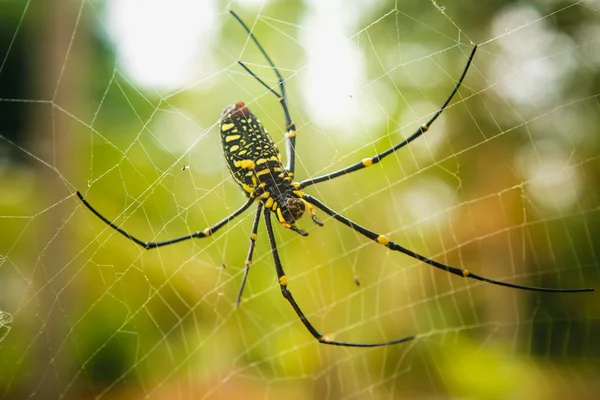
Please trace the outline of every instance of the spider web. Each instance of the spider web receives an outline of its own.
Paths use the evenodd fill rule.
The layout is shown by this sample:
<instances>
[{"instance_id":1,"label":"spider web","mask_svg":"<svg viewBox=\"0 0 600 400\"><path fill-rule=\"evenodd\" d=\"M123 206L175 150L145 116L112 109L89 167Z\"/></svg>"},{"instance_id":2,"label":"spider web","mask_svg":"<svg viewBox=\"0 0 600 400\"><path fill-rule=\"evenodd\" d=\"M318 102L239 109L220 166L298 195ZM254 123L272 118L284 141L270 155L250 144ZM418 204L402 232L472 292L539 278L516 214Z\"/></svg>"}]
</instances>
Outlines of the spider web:
<instances>
[{"instance_id":1,"label":"spider web","mask_svg":"<svg viewBox=\"0 0 600 400\"><path fill-rule=\"evenodd\" d=\"M316 343L280 294L263 224L242 305L235 307L253 215L249 210L210 238L145 251L102 223L73 196L79 189L100 212L138 238L163 240L203 229L237 209L245 199L228 173L218 141L219 115L224 107L243 99L284 149L284 123L279 102L236 63L241 59L269 84L276 84L274 74L227 9L235 9L249 25L286 78L290 110L297 126L297 179L328 173L382 151L410 135L436 111L455 85L474 43L481 44L457 97L427 134L373 167L306 189L335 210L425 256L501 281L555 288L599 287L599 122L600 18L597 1L542 0L509 4L459 1L293 2L174 2L172 8L157 2L127 1L34 2L11 0L0 4L0 153L0 377L2 398L282 398L384 398L413 397L532 398L593 397L600 373L600 317L597 294L538 294L460 279L377 245L321 213L322 229L305 218L298 224L310 234L305 238L275 226L279 251L295 298L318 330L343 341L376 342L416 334L416 341L375 349L337 348Z\"/></svg>"}]
</instances>

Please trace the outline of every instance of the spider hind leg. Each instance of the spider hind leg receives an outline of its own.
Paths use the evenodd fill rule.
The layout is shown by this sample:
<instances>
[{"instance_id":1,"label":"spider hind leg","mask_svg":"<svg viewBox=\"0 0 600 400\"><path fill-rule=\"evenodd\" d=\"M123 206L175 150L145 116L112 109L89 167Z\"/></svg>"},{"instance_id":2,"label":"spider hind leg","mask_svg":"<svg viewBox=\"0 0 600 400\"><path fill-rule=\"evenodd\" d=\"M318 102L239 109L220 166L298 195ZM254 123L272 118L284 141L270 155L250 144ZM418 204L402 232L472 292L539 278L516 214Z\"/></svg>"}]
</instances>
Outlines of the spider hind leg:
<instances>
[{"instance_id":1,"label":"spider hind leg","mask_svg":"<svg viewBox=\"0 0 600 400\"><path fill-rule=\"evenodd\" d=\"M390 240L386 237L378 234L366 228L343 216L330 208L319 200L309 195L304 195L304 199L329 215L338 221L364 236L394 251L397 251L431 266L438 269L463 278L468 278L488 283L499 286L509 287L515 289L539 292L562 293L571 293L592 292L596 290L592 288L585 288L563 289L538 287L515 284L496 280L475 274L464 268L453 267L428 258L404 247Z\"/></svg>"},{"instance_id":2,"label":"spider hind leg","mask_svg":"<svg viewBox=\"0 0 600 400\"><path fill-rule=\"evenodd\" d=\"M270 218L271 210L264 209L265 224L277 275L282 295L290 304L304 326L309 332L319 343L328 345L348 347L357 347L366 348L387 346L404 342L410 341L416 338L415 334L388 341L371 343L349 342L334 341L332 335L323 335L312 325L295 300L291 292L288 288L289 283L284 271L278 252L277 245Z\"/></svg>"}]
</instances>

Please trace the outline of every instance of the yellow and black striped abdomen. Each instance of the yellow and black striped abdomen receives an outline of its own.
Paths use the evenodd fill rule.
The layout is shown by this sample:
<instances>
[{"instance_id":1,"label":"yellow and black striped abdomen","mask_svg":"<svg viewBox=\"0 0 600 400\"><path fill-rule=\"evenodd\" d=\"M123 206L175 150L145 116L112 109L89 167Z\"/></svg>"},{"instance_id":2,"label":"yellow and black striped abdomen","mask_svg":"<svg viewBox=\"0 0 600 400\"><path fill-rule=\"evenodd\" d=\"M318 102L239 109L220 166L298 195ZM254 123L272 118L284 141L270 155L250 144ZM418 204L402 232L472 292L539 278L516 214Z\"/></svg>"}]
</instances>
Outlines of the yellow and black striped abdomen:
<instances>
[{"instance_id":1,"label":"yellow and black striped abdomen","mask_svg":"<svg viewBox=\"0 0 600 400\"><path fill-rule=\"evenodd\" d=\"M256 189L261 182L272 180L284 171L281 162L281 156L275 144L258 119L254 116L243 102L240 101L224 110L221 120L221 129L220 133L225 159L234 179L244 190L248 196Z\"/></svg>"}]
</instances>

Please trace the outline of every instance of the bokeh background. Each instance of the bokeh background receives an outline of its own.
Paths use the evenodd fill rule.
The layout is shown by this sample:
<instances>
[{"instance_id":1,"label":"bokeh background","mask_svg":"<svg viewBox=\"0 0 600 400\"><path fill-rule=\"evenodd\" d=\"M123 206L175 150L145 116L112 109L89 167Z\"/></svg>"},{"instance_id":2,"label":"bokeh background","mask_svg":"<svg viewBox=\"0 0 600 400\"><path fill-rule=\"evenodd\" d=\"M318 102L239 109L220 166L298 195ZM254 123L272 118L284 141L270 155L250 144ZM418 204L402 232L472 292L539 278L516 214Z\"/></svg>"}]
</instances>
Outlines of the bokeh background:
<instances>
[{"instance_id":1,"label":"bokeh background","mask_svg":"<svg viewBox=\"0 0 600 400\"><path fill-rule=\"evenodd\" d=\"M599 216L600 4L594 0L478 1L277 1L5 0L0 3L0 397L9 399L102 398L112 399L287 398L593 398L600 388L600 300L597 294L543 294L518 291L453 277L368 241L326 217L320 229L305 218L299 225L311 234L305 238L276 227L281 256L295 297L317 327L340 340L371 342L418 334L411 343L376 349L332 348L315 342L280 295L263 225L242 305L235 307L253 214L249 211L212 238L146 251L109 229L73 196L79 189L95 207L137 237L161 240L205 228L235 210L245 198L229 176L220 149L218 127L221 110L239 99L248 103L283 150L284 121L278 101L236 64L242 59L269 84L275 84L274 73L227 10L234 9L246 20L286 78L291 112L298 127L298 179L330 172L387 148L413 132L442 104L460 75L473 43L481 44L461 91L427 135L375 167L306 190L338 211L424 255L500 280L545 287L600 287Z\"/></svg>"}]
</instances>

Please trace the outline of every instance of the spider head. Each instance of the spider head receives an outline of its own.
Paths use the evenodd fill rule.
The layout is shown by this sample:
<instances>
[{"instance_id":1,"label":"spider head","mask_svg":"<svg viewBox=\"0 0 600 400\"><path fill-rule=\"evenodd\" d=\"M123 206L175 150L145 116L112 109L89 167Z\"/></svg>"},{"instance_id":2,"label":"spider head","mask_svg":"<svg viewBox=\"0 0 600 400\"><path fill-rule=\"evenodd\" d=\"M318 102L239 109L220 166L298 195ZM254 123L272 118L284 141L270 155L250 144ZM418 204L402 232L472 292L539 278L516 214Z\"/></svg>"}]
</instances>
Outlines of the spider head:
<instances>
[{"instance_id":1,"label":"spider head","mask_svg":"<svg viewBox=\"0 0 600 400\"><path fill-rule=\"evenodd\" d=\"M277 210L279 219L283 226L296 232L303 236L307 236L309 234L293 225L297 220L301 218L305 211L308 209L312 215L313 222L319 226L323 226L323 223L318 219L314 210L310 204L303 199L295 197L288 197L285 202L284 206Z\"/></svg>"},{"instance_id":2,"label":"spider head","mask_svg":"<svg viewBox=\"0 0 600 400\"><path fill-rule=\"evenodd\" d=\"M282 215L286 223L292 224L296 222L297 220L301 218L305 211L305 204L299 199L295 197L288 197L285 203L285 207L282 207Z\"/></svg>"},{"instance_id":3,"label":"spider head","mask_svg":"<svg viewBox=\"0 0 600 400\"><path fill-rule=\"evenodd\" d=\"M288 197L285 201L283 205L277 209L277 213L279 220L285 228L290 229L294 231L302 236L306 236L309 234L295 226L294 223L300 218L301 218L305 210L305 205L302 200L294 197Z\"/></svg>"}]
</instances>

